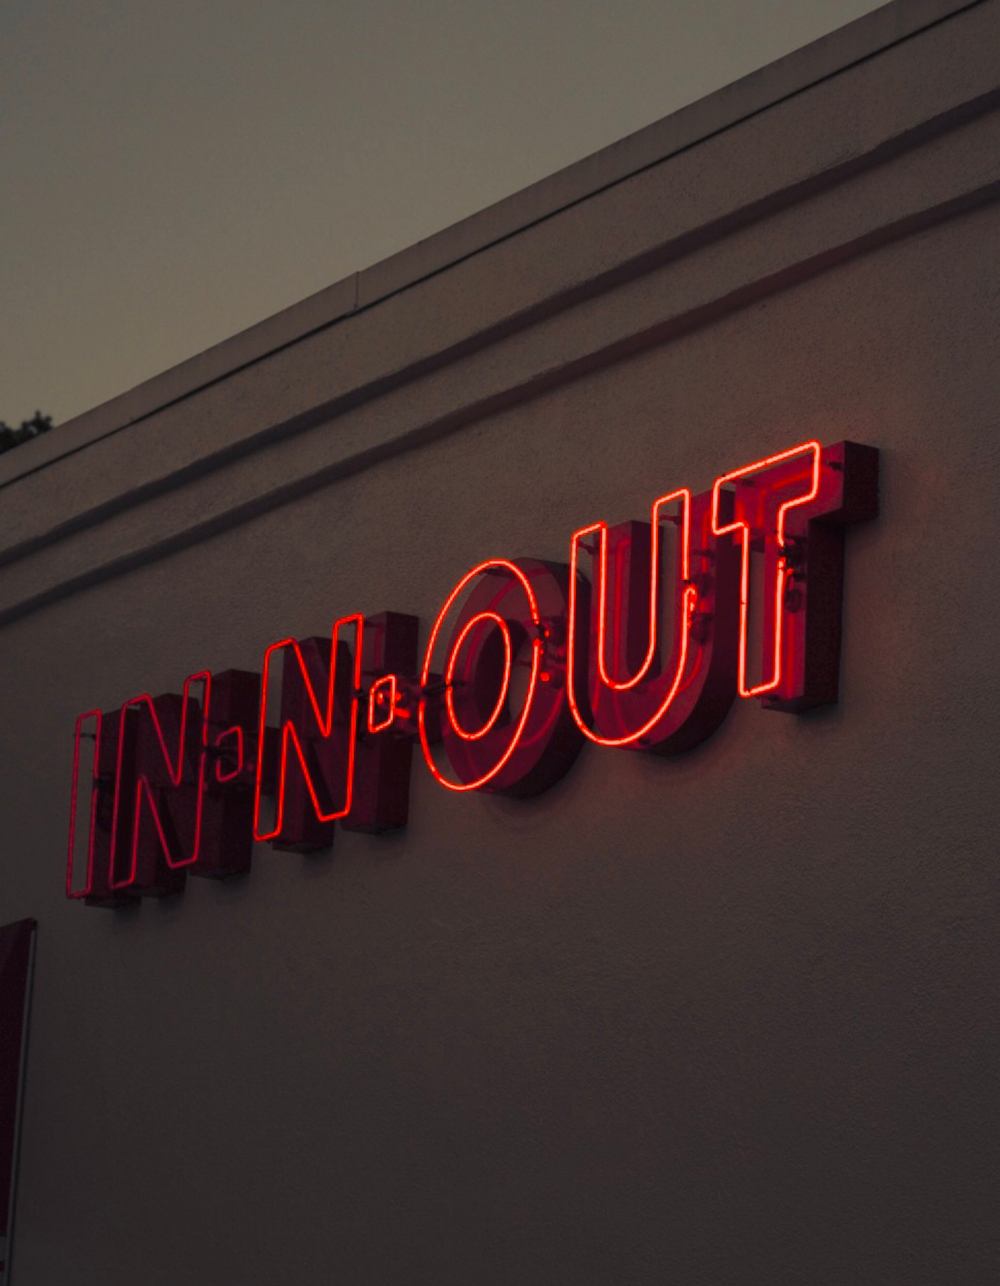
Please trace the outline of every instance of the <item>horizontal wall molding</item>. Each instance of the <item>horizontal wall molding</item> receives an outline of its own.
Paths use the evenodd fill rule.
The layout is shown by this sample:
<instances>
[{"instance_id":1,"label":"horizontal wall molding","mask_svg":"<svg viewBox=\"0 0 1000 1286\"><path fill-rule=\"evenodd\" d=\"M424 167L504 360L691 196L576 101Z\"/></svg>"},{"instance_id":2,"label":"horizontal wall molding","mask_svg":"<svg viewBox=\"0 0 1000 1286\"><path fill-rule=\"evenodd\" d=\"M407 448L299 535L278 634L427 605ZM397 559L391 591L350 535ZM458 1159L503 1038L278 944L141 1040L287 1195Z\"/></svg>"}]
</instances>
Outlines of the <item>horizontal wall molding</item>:
<instances>
[{"instance_id":1,"label":"horizontal wall molding","mask_svg":"<svg viewBox=\"0 0 1000 1286\"><path fill-rule=\"evenodd\" d=\"M319 489L417 449L651 348L665 344L860 256L996 201L1000 193L1000 70L985 38L973 43L973 63L953 68L929 91L920 78L928 59L941 58L941 40L921 51L917 41L899 42L844 77L827 81L704 145L656 166L490 252L365 309L353 298L348 347L331 348L328 330L160 412L114 438L24 475L6 489L0 513L0 624L222 533ZM949 10L964 11L1000 39L1000 2L984 0ZM856 113L842 136L829 129L837 107ZM880 82L904 86L888 107L873 94ZM788 137L789 128L799 129L798 152L783 146L769 159L766 148ZM501 280L507 294L482 300L483 282ZM564 244L571 249L552 267L545 250ZM320 389L340 389L331 396L314 396L307 379ZM742 174L733 179L732 158L745 158ZM161 457L146 449L167 444Z\"/></svg>"},{"instance_id":2,"label":"horizontal wall molding","mask_svg":"<svg viewBox=\"0 0 1000 1286\"><path fill-rule=\"evenodd\" d=\"M1000 179L938 205L905 217L747 285L683 315L638 332L617 343L540 374L531 379L400 434L379 445L350 454L320 470L193 523L168 536L99 563L76 575L55 581L42 590L0 607L0 627L53 603L194 546L329 485L362 472L394 456L405 454L565 384L717 321L854 259L951 219L1000 200Z\"/></svg>"}]
</instances>

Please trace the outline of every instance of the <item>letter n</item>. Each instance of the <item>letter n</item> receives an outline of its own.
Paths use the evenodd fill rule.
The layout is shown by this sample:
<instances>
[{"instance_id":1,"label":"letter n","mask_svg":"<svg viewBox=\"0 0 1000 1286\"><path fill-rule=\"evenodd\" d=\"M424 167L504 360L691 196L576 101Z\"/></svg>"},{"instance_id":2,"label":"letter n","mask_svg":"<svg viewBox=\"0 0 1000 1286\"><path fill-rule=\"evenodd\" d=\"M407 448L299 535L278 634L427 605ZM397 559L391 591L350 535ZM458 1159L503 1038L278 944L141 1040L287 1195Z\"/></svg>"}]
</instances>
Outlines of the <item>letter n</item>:
<instances>
[{"instance_id":1,"label":"letter n","mask_svg":"<svg viewBox=\"0 0 1000 1286\"><path fill-rule=\"evenodd\" d=\"M351 810L358 715L363 617L355 615L336 621L330 638L284 639L266 649L263 666L254 830L255 837L283 851L313 852L330 846L333 841L333 823ZM264 796L273 791L273 816L264 804ZM278 713L276 733L267 727L274 710Z\"/></svg>"},{"instance_id":2,"label":"letter n","mask_svg":"<svg viewBox=\"0 0 1000 1286\"><path fill-rule=\"evenodd\" d=\"M207 781L207 746L211 675L204 671L186 679L183 694L141 695L124 704L118 717L117 757L110 848L111 893L159 896L182 891L187 870L195 868L202 858L204 805Z\"/></svg>"}]
</instances>

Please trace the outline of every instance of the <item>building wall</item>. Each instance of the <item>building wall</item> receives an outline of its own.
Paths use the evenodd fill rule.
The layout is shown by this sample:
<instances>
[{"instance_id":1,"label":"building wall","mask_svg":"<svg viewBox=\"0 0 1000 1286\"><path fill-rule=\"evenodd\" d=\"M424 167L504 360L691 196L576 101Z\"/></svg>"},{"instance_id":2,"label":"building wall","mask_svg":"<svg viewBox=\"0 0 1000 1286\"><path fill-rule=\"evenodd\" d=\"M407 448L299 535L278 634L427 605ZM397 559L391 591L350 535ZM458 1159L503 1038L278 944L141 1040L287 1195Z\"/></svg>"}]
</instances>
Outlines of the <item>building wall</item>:
<instances>
[{"instance_id":1,"label":"building wall","mask_svg":"<svg viewBox=\"0 0 1000 1286\"><path fill-rule=\"evenodd\" d=\"M896 3L485 214L349 281L3 459L0 661L5 672L2 919L36 916L40 926L22 1146L14 1286L244 1286L248 1283L811 1283L984 1283L996 1273L997 902L995 821L997 561L993 548L1000 426L1000 3ZM327 632L335 616L394 608L431 621L460 575L486 556L567 559L570 532L596 519L644 518L653 499L810 438L867 442L882 451L882 516L848 533L841 704L795 717L743 700L707 745L673 759L589 747L557 787L531 802L445 792L415 759L409 828L384 837L340 832L330 853L306 857L257 848L252 875L119 913L85 908L62 896L73 724L79 711L181 686L197 669L257 668L270 641Z\"/></svg>"}]
</instances>

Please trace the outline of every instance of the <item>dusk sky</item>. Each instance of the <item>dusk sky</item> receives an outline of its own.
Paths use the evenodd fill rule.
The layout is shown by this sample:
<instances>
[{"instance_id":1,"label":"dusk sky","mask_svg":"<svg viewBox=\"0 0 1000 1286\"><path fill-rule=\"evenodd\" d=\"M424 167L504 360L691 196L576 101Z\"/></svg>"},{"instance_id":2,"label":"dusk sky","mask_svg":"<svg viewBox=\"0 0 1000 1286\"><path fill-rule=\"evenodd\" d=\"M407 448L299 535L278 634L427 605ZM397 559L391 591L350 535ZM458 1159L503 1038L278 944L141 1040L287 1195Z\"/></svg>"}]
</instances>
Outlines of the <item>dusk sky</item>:
<instances>
[{"instance_id":1,"label":"dusk sky","mask_svg":"<svg viewBox=\"0 0 1000 1286\"><path fill-rule=\"evenodd\" d=\"M880 6L867 0L372 0L363 3L311 0L1 0L0 158L2 162L0 418L14 424L41 408L61 423L358 269L367 266Z\"/></svg>"}]
</instances>

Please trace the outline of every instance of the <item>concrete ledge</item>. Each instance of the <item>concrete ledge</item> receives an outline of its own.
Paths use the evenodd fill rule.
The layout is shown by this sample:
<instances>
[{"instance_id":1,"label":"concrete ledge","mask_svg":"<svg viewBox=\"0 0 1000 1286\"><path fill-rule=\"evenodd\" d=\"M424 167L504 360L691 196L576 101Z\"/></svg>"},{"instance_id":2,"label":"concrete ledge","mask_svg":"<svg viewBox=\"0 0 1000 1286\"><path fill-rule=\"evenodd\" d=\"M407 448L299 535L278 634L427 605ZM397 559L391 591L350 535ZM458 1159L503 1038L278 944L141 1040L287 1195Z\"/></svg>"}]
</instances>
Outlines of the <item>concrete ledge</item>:
<instances>
[{"instance_id":1,"label":"concrete ledge","mask_svg":"<svg viewBox=\"0 0 1000 1286\"><path fill-rule=\"evenodd\" d=\"M882 7L714 93L365 270L348 277L95 408L0 459L1 488L134 423L315 332L324 329L614 185L958 13L994 0L894 0Z\"/></svg>"}]
</instances>

